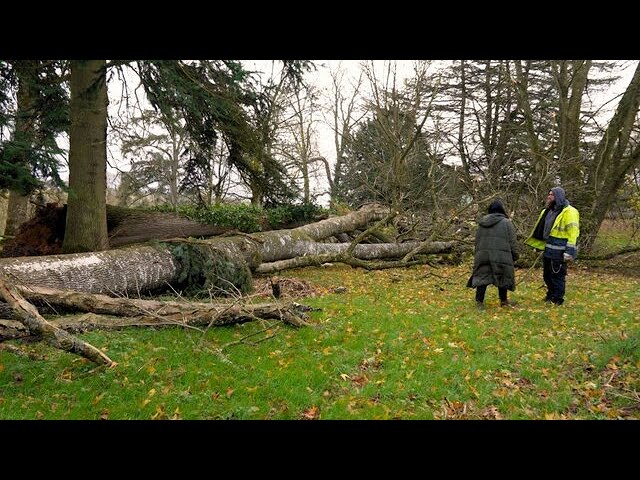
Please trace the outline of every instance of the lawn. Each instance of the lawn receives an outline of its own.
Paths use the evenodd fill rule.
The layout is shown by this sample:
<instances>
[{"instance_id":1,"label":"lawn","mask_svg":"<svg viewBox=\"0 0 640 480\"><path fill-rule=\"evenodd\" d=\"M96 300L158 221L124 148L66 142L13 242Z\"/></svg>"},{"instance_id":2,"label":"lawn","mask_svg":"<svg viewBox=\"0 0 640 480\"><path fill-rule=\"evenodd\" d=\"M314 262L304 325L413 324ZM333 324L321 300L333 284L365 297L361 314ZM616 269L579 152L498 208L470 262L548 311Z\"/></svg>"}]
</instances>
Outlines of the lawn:
<instances>
[{"instance_id":1,"label":"lawn","mask_svg":"<svg viewBox=\"0 0 640 480\"><path fill-rule=\"evenodd\" d=\"M116 332L88 332L79 336L105 351L118 365L114 368L99 367L79 357L37 343L24 346L31 353L47 356L45 360L33 360L0 350L0 419L603 419L640 418L640 279L587 268L579 262L569 269L566 303L561 307L545 304L541 269L517 269L518 288L509 297L519 303L515 309L500 308L495 287L487 291L486 311L476 311L472 290L464 286L471 270L470 260L458 266L422 266L401 270L367 271L339 265L287 271L281 276L306 281L308 295L294 300L319 309L310 315L314 326L297 329L277 323L253 322L201 332L177 328L124 330Z\"/></svg>"}]
</instances>

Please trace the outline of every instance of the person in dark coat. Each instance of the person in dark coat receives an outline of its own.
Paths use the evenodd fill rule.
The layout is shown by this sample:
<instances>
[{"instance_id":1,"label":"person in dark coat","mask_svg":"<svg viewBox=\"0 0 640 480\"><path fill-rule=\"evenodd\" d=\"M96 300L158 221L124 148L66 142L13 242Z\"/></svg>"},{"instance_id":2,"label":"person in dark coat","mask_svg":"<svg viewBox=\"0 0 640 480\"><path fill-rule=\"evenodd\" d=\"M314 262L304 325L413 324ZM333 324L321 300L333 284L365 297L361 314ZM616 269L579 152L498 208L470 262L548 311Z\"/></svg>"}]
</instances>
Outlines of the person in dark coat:
<instances>
[{"instance_id":1,"label":"person in dark coat","mask_svg":"<svg viewBox=\"0 0 640 480\"><path fill-rule=\"evenodd\" d=\"M501 306L514 306L516 302L510 302L507 297L507 290L514 291L516 287L515 282L515 275L514 262L519 256L515 229L505 210L502 202L496 198L489 206L488 214L483 216L478 222L475 243L475 251L473 272L466 287L476 288L476 304L479 309L483 309L486 290L488 285L495 285L498 289Z\"/></svg>"}]
</instances>

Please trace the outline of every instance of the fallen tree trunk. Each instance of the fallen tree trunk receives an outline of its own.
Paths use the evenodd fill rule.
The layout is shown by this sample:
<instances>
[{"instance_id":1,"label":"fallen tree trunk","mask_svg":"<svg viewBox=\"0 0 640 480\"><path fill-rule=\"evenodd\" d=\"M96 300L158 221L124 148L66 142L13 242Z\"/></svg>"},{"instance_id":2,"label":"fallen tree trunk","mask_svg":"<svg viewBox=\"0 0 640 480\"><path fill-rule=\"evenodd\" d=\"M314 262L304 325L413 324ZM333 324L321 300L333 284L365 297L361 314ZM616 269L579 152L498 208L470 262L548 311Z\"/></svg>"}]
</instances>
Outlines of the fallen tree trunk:
<instances>
[{"instance_id":1,"label":"fallen tree trunk","mask_svg":"<svg viewBox=\"0 0 640 480\"><path fill-rule=\"evenodd\" d=\"M316 244L307 248L308 253L292 258L261 264L255 269L255 273L270 274L287 269L310 266L318 266L328 262L340 262L367 269L390 268L404 267L425 262L410 261L386 262L384 266L380 263L373 264L361 260L368 260L401 257L419 246L421 242L409 242L400 244L390 244L356 245L352 255L346 255L350 247L350 244ZM434 253L444 253L449 252L456 242L434 242L421 252L427 254Z\"/></svg>"},{"instance_id":2,"label":"fallen tree trunk","mask_svg":"<svg viewBox=\"0 0 640 480\"><path fill-rule=\"evenodd\" d=\"M177 237L201 237L218 235L234 230L230 227L206 224L195 221L177 213L167 212L158 212L107 205L106 208L109 245L112 248L130 244ZM60 253L64 236L67 206L50 203L38 209L35 217L23 224L13 238L5 242L0 257L40 256Z\"/></svg>"},{"instance_id":3,"label":"fallen tree trunk","mask_svg":"<svg viewBox=\"0 0 640 480\"><path fill-rule=\"evenodd\" d=\"M162 290L170 286L179 289L184 287L185 282L200 281L210 275L222 277L222 283L237 286L236 282L223 277L231 270L241 278L242 268L248 271L260 271L260 265L298 257L342 253L346 250L354 254L350 257L365 259L390 258L403 255L418 244L381 244L359 245L355 248L345 244L319 243L324 239L363 228L371 223L385 218L389 211L386 207L371 204L341 217L334 217L293 229L262 232L249 235L245 234L194 241L173 240L162 243L140 245L105 251L74 254L0 259L0 272L15 284L114 295L138 295L142 292ZM446 251L452 247L452 242L434 242L432 253ZM193 274L196 267L201 269Z\"/></svg>"},{"instance_id":4,"label":"fallen tree trunk","mask_svg":"<svg viewBox=\"0 0 640 480\"><path fill-rule=\"evenodd\" d=\"M161 240L178 237L208 237L234 231L235 227L203 223L176 212L161 212L135 208L129 208L107 205L106 207L109 248L115 248L136 243L142 243L152 240ZM21 226L15 237L6 241L0 253L0 257L36 256L60 254L64 236L67 206L50 203L37 209L36 216ZM260 220L265 230L273 228L264 220ZM279 228L292 228L299 225L282 224Z\"/></svg>"},{"instance_id":5,"label":"fallen tree trunk","mask_svg":"<svg viewBox=\"0 0 640 480\"><path fill-rule=\"evenodd\" d=\"M0 277L0 297L4 299L13 309L17 314L20 319L20 323L26 327L31 334L42 336L48 343L55 347L84 357L98 364L104 364L111 367L117 365L108 356L90 344L78 339L67 332L46 321L38 312L36 308L25 300L19 292L16 287L8 283Z\"/></svg>"},{"instance_id":6,"label":"fallen tree trunk","mask_svg":"<svg viewBox=\"0 0 640 480\"><path fill-rule=\"evenodd\" d=\"M109 244L110 248L118 247L129 244L146 242L150 240L160 240L178 237L200 237L213 236L235 230L231 227L212 225L197 222L177 213L167 212L153 212L137 209L118 207L107 205L107 214Z\"/></svg>"}]
</instances>

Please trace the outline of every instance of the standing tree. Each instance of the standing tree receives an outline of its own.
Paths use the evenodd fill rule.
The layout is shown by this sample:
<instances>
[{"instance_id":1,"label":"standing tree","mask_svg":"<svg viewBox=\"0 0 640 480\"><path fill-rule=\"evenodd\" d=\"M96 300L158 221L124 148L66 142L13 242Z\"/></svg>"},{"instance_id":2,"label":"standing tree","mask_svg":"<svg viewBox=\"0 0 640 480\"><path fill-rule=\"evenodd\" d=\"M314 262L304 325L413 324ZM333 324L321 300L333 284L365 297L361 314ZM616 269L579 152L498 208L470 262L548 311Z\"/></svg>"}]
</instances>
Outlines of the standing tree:
<instances>
[{"instance_id":1,"label":"standing tree","mask_svg":"<svg viewBox=\"0 0 640 480\"><path fill-rule=\"evenodd\" d=\"M320 156L314 139L316 135L315 125L316 121L315 117L318 110L317 97L313 87L303 90L296 90L289 97L289 106L288 110L291 114L283 129L287 135L280 143L280 154L285 157L285 168L301 188L303 203L309 204L314 202L317 195L313 188L313 179L319 180L318 165L323 162L326 166L327 161L324 157ZM316 186L321 182L315 181Z\"/></svg>"},{"instance_id":2,"label":"standing tree","mask_svg":"<svg viewBox=\"0 0 640 480\"><path fill-rule=\"evenodd\" d=\"M325 161L326 176L329 184L330 196L330 201L332 205L344 200L341 195L345 166L345 151L349 142L352 138L354 129L368 112L366 108L362 111L358 110L358 101L363 81L363 75L362 70L351 88L351 95L345 96L345 71L339 67L336 71L331 72L332 81L331 94L332 99L329 111L331 118L330 124L333 131L336 156L332 174L328 161Z\"/></svg>"},{"instance_id":3,"label":"standing tree","mask_svg":"<svg viewBox=\"0 0 640 480\"><path fill-rule=\"evenodd\" d=\"M590 204L584 215L585 220L583 224L587 233L584 237L583 245L588 251L593 243L606 214L612 206L614 198L628 178L640 164L640 144L637 140L640 127L640 62L638 62L635 72L620 101L615 113L597 146L591 161L587 162L587 167L584 172L587 189L592 195Z\"/></svg>"},{"instance_id":4,"label":"standing tree","mask_svg":"<svg viewBox=\"0 0 640 480\"><path fill-rule=\"evenodd\" d=\"M68 129L68 95L64 87L66 62L34 60L16 60L9 62L0 62L0 129L2 136L13 126L11 140L0 142L0 188L10 190L6 234L14 234L19 226L28 218L28 200L31 193L42 186L44 180L51 179L58 186L64 185L58 174L60 156L64 151L58 145L58 136ZM15 112L13 112L12 91L16 91Z\"/></svg>"},{"instance_id":5,"label":"standing tree","mask_svg":"<svg viewBox=\"0 0 640 480\"><path fill-rule=\"evenodd\" d=\"M414 80L401 87L397 85L395 65L386 65L385 81L381 81L373 65L369 65L366 70L372 94L367 108L374 116L365 122L347 144L345 151L345 168L340 187L342 196L353 205L368 201L377 201L389 205L394 210L402 211L412 207L429 205L434 208L435 187L435 169L430 168L430 163L440 161L430 150L423 129L429 116L434 94L428 95L425 90L428 64L417 63Z\"/></svg>"},{"instance_id":6,"label":"standing tree","mask_svg":"<svg viewBox=\"0 0 640 480\"><path fill-rule=\"evenodd\" d=\"M65 232L63 247L65 253L106 250L108 246L106 210L106 152L107 108L108 102L107 91L106 60L83 60L71 62L71 117L69 163L69 190Z\"/></svg>"},{"instance_id":7,"label":"standing tree","mask_svg":"<svg viewBox=\"0 0 640 480\"><path fill-rule=\"evenodd\" d=\"M128 204L127 199L132 196L132 204L150 196L171 206L176 210L180 199L180 185L183 175L182 155L186 141L186 135L180 122L172 122L152 110L141 110L138 115L112 122L112 132L118 137L122 154L131 158L129 171L121 171L121 186L119 193L124 204Z\"/></svg>"}]
</instances>

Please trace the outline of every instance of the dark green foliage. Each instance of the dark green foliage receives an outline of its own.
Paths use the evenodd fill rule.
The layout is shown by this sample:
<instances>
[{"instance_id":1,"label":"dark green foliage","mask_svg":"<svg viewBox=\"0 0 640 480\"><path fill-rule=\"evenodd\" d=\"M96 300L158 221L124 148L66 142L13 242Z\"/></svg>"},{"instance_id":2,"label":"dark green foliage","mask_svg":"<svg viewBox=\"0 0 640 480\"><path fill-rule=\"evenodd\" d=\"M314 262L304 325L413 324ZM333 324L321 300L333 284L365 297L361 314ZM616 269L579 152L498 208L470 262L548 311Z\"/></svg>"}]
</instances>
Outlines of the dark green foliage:
<instances>
[{"instance_id":1,"label":"dark green foliage","mask_svg":"<svg viewBox=\"0 0 640 480\"><path fill-rule=\"evenodd\" d=\"M294 88L299 88L304 85L303 77L306 72L315 71L316 67L312 61L306 60L282 60L285 77L293 83Z\"/></svg>"},{"instance_id":2,"label":"dark green foliage","mask_svg":"<svg viewBox=\"0 0 640 480\"><path fill-rule=\"evenodd\" d=\"M0 60L0 141L3 141L8 132L7 128L10 126L12 115L11 113L15 102L12 93L17 89L17 79L14 74L9 62Z\"/></svg>"},{"instance_id":3,"label":"dark green foliage","mask_svg":"<svg viewBox=\"0 0 640 480\"><path fill-rule=\"evenodd\" d=\"M240 261L231 259L223 250L205 244L185 243L168 244L168 247L181 266L178 282L178 287L184 290L187 295L193 296L205 293L210 293L214 296L236 296L240 293L244 294L250 292L252 287L252 278L251 273L247 265Z\"/></svg>"},{"instance_id":4,"label":"dark green foliage","mask_svg":"<svg viewBox=\"0 0 640 480\"><path fill-rule=\"evenodd\" d=\"M326 211L322 207L309 203L305 203L300 205L290 205L277 207L270 209L265 209L266 216L269 224L272 228L281 228L286 225L293 224L301 224L313 222L317 216L321 215Z\"/></svg>"},{"instance_id":5,"label":"dark green foliage","mask_svg":"<svg viewBox=\"0 0 640 480\"><path fill-rule=\"evenodd\" d=\"M220 204L207 207L188 205L178 207L177 213L202 223L214 225L231 227L245 233L252 233L267 229L275 229L288 228L292 225L296 225L308 223L315 221L317 217L325 214L326 210L319 206L312 204L290 205L266 209L259 208L252 205L240 204ZM167 205L153 207L152 211L173 212L177 211L172 206Z\"/></svg>"},{"instance_id":6,"label":"dark green foliage","mask_svg":"<svg viewBox=\"0 0 640 480\"><path fill-rule=\"evenodd\" d=\"M139 61L137 65L139 74L151 104L170 123L183 119L189 142L181 154L185 162L185 176L181 183L181 192L197 192L206 184L205 180L211 177L211 170L216 149L223 145L228 153L226 163L236 169L245 183L249 185L260 203L274 205L290 202L296 195L296 191L285 181L286 172L283 166L267 152L260 128L260 120L249 116L249 110L260 111L260 98L250 83L250 76L237 61L204 61L190 62L166 60L162 61ZM301 73L310 67L304 62L292 61L284 64L293 81L299 81ZM200 203L207 204L201 197Z\"/></svg>"},{"instance_id":7,"label":"dark green foliage","mask_svg":"<svg viewBox=\"0 0 640 480\"><path fill-rule=\"evenodd\" d=\"M261 209L250 205L240 204L219 204L207 208L193 205L181 206L178 209L178 213L199 222L213 225L233 227L242 232L249 233L257 232L261 230L261 225L260 221L262 213ZM170 206L161 206L154 209L161 211L174 211Z\"/></svg>"},{"instance_id":8,"label":"dark green foliage","mask_svg":"<svg viewBox=\"0 0 640 480\"><path fill-rule=\"evenodd\" d=\"M0 146L0 189L8 189L26 193L31 192L40 185L39 180L33 176L29 165L19 162L12 161L26 149L16 142L8 141Z\"/></svg>"},{"instance_id":9,"label":"dark green foliage","mask_svg":"<svg viewBox=\"0 0 640 480\"><path fill-rule=\"evenodd\" d=\"M41 185L41 180L52 179L57 186L65 187L58 174L60 163L59 157L65 151L57 145L57 137L69 128L69 94L62 80L67 64L61 61L17 60L0 64L0 142L0 188L6 188L28 194ZM18 103L14 106L11 90L23 99L23 104ZM9 126L14 130L9 140L4 140Z\"/></svg>"},{"instance_id":10,"label":"dark green foliage","mask_svg":"<svg viewBox=\"0 0 640 480\"><path fill-rule=\"evenodd\" d=\"M176 121L181 118L185 120L185 128L192 140L185 153L194 157L196 166L203 163L201 156L209 157L221 138L229 144L230 155L229 162L234 165L245 152L255 150L257 146L243 106L251 101L251 96L243 84L248 76L238 62L226 61L216 61L187 63L180 61L165 60L161 61L138 61L138 72L151 104L169 121Z\"/></svg>"}]
</instances>

